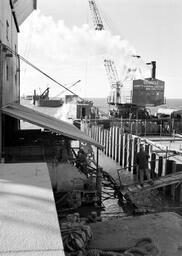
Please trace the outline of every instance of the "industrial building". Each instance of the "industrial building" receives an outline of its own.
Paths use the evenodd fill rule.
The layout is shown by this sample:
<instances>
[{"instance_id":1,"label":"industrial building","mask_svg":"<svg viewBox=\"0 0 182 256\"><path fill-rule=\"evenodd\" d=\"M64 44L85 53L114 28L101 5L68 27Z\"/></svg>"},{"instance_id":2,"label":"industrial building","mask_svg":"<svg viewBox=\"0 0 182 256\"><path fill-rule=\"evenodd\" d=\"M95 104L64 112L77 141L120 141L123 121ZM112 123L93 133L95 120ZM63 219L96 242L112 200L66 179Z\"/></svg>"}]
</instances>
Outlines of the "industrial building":
<instances>
[{"instance_id":1,"label":"industrial building","mask_svg":"<svg viewBox=\"0 0 182 256\"><path fill-rule=\"evenodd\" d=\"M1 0L0 3L0 109L10 103L20 103L20 62L19 57L17 53L18 49L18 34L20 31L20 26L33 10L36 9L36 0L25 0L27 1L19 0L11 0L9 1L5 0ZM11 136L19 127L19 120L6 115L1 112L0 117L0 159L4 158L3 157L4 151L3 147L7 140L12 139Z\"/></svg>"},{"instance_id":2,"label":"industrial building","mask_svg":"<svg viewBox=\"0 0 182 256\"><path fill-rule=\"evenodd\" d=\"M156 63L157 62L153 61L150 63L146 63L152 65L152 69L151 76L150 78L133 80L132 102L134 104L147 107L148 106L159 106L163 104L165 104L164 90L165 88L165 82L156 78Z\"/></svg>"}]
</instances>

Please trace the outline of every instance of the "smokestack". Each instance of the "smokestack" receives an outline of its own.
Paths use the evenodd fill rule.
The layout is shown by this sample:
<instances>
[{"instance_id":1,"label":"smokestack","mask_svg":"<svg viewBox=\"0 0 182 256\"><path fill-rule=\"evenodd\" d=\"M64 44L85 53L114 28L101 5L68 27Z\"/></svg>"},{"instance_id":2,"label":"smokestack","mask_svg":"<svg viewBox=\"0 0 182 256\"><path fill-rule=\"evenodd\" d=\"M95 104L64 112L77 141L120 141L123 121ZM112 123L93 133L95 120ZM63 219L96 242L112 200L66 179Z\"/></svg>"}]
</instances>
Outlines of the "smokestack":
<instances>
[{"instance_id":1,"label":"smokestack","mask_svg":"<svg viewBox=\"0 0 182 256\"><path fill-rule=\"evenodd\" d=\"M155 79L156 77L156 61L151 61L152 67L152 79Z\"/></svg>"}]
</instances>

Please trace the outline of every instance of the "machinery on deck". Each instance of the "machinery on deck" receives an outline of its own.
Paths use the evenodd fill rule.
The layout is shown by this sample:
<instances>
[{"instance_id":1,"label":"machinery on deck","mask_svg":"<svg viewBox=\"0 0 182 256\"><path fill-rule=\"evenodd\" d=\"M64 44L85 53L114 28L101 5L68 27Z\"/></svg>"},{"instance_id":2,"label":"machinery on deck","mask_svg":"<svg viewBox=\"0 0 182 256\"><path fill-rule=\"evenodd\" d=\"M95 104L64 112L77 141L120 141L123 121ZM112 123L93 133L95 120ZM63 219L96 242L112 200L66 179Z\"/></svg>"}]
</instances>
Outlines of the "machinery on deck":
<instances>
[{"instance_id":1,"label":"machinery on deck","mask_svg":"<svg viewBox=\"0 0 182 256\"><path fill-rule=\"evenodd\" d=\"M50 99L49 96L49 90L50 88L49 87L44 90L44 92L40 95L36 95L36 91L34 89L33 102L34 106L37 101L37 105L41 107L59 107L63 105L63 100L61 98L57 99Z\"/></svg>"}]
</instances>

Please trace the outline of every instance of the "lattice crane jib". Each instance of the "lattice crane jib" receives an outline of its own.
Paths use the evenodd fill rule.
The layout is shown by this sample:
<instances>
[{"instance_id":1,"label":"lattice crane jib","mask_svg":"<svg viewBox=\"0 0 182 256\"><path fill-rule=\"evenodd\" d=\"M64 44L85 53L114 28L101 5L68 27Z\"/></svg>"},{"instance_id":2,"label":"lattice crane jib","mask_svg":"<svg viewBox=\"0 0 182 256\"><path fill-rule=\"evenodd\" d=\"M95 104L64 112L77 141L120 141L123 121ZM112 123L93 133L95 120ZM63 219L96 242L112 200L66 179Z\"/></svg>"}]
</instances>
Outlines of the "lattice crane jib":
<instances>
[{"instance_id":1,"label":"lattice crane jib","mask_svg":"<svg viewBox=\"0 0 182 256\"><path fill-rule=\"evenodd\" d=\"M122 84L120 80L119 82L119 79L116 67L114 61L110 59L105 59L104 62L104 64L106 71L107 76L111 86L111 88L115 88L122 87Z\"/></svg>"},{"instance_id":2,"label":"lattice crane jib","mask_svg":"<svg viewBox=\"0 0 182 256\"><path fill-rule=\"evenodd\" d=\"M121 80L120 82L118 76L118 75L114 61L109 59L105 59L104 62L104 64L106 72L110 85L111 91L110 90L110 95L111 96L107 97L112 99L108 101L109 105L111 102L115 104L119 103L120 101L121 94L120 90L122 86ZM104 27L99 10L97 7L95 0L88 0L92 18L95 30L104 30Z\"/></svg>"},{"instance_id":3,"label":"lattice crane jib","mask_svg":"<svg viewBox=\"0 0 182 256\"><path fill-rule=\"evenodd\" d=\"M95 0L89 0L89 5L91 13L92 18L94 25L95 30L104 30L104 26L100 15L99 11L95 2Z\"/></svg>"}]
</instances>

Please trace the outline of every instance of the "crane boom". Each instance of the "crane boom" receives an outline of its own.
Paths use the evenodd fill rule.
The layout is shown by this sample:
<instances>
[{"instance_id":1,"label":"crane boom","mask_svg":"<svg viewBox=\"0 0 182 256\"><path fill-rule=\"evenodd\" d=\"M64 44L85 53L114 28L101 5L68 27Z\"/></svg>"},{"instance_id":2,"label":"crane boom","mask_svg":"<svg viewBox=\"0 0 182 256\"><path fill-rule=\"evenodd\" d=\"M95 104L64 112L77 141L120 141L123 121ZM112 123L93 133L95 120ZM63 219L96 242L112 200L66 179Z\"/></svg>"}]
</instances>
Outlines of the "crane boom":
<instances>
[{"instance_id":1,"label":"crane boom","mask_svg":"<svg viewBox=\"0 0 182 256\"><path fill-rule=\"evenodd\" d=\"M110 95L108 98L108 103L111 104L111 103L114 104L120 103L120 90L122 86L122 84L119 80L117 70L114 61L109 59L105 59L104 62L104 64L108 80L109 80L111 91L110 90ZM98 9L96 4L95 0L89 0L89 5L91 12L91 14L95 30L104 30L104 26Z\"/></svg>"},{"instance_id":2,"label":"crane boom","mask_svg":"<svg viewBox=\"0 0 182 256\"><path fill-rule=\"evenodd\" d=\"M100 15L99 11L95 2L95 0L89 0L89 5L91 13L92 18L94 25L95 30L104 30L104 26Z\"/></svg>"},{"instance_id":3,"label":"crane boom","mask_svg":"<svg viewBox=\"0 0 182 256\"><path fill-rule=\"evenodd\" d=\"M110 82L110 84L112 88L116 88L117 86L122 87L122 84L120 80L119 82L119 79L116 67L114 61L110 59L105 59L104 62L104 64L106 71L108 79Z\"/></svg>"},{"instance_id":4,"label":"crane boom","mask_svg":"<svg viewBox=\"0 0 182 256\"><path fill-rule=\"evenodd\" d=\"M121 89L122 85L121 81L119 81L118 75L114 61L109 59L105 59L104 61L104 65L106 70L107 76L110 83L111 88L110 95L108 98L108 103L111 104L116 104L120 103L121 99Z\"/></svg>"}]
</instances>

